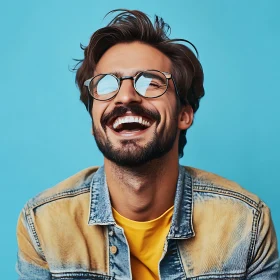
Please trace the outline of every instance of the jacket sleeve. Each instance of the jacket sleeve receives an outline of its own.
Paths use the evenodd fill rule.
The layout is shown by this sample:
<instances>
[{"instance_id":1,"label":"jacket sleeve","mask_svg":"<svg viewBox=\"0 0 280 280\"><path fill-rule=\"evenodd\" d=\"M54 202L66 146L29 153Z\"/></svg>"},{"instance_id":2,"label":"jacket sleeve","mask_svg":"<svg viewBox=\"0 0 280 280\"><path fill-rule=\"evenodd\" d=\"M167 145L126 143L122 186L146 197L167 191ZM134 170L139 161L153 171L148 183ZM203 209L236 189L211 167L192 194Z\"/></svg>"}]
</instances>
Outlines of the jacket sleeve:
<instances>
[{"instance_id":1,"label":"jacket sleeve","mask_svg":"<svg viewBox=\"0 0 280 280\"><path fill-rule=\"evenodd\" d=\"M256 235L255 246L253 252L252 261L247 271L247 279L254 280L280 280L280 271L279 256L277 246L277 240L275 231L271 217L269 209L263 202L261 208L261 212L257 229Z\"/></svg>"},{"instance_id":2,"label":"jacket sleeve","mask_svg":"<svg viewBox=\"0 0 280 280\"><path fill-rule=\"evenodd\" d=\"M18 253L18 257L16 267L17 272L20 280L47 280L51 279L51 274L50 274L47 262L45 261L39 246L40 246L34 234L34 228L32 229L28 223L28 214L27 216L24 210L23 210L19 218L17 228Z\"/></svg>"}]
</instances>

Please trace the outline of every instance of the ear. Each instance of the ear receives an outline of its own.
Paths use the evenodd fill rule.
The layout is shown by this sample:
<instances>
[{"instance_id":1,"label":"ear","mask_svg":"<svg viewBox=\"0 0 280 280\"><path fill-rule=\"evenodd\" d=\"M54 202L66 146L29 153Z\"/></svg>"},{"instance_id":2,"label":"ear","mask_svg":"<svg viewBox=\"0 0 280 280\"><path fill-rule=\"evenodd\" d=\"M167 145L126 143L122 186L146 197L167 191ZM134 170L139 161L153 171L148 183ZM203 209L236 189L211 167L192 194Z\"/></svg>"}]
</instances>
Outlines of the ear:
<instances>
[{"instance_id":1,"label":"ear","mask_svg":"<svg viewBox=\"0 0 280 280\"><path fill-rule=\"evenodd\" d=\"M181 108L178 119L178 128L181 130L185 130L189 128L192 125L193 121L193 110L191 106L190 105L186 105Z\"/></svg>"}]
</instances>

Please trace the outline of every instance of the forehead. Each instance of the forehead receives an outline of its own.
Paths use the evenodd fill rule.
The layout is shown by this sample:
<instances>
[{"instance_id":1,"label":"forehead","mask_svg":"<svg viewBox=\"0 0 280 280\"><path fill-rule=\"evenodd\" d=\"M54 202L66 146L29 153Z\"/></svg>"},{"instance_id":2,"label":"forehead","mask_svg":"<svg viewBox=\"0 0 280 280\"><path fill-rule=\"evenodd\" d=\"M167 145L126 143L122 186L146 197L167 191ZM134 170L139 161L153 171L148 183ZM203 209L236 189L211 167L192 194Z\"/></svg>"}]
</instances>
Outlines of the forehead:
<instances>
[{"instance_id":1,"label":"forehead","mask_svg":"<svg viewBox=\"0 0 280 280\"><path fill-rule=\"evenodd\" d=\"M170 72L171 68L171 62L169 58L164 54L162 52L151 46L143 43L137 42L130 43L123 43L117 44L107 50L103 55L99 61L94 74L119 72L125 75L132 75L139 71L152 69L166 72Z\"/></svg>"}]
</instances>

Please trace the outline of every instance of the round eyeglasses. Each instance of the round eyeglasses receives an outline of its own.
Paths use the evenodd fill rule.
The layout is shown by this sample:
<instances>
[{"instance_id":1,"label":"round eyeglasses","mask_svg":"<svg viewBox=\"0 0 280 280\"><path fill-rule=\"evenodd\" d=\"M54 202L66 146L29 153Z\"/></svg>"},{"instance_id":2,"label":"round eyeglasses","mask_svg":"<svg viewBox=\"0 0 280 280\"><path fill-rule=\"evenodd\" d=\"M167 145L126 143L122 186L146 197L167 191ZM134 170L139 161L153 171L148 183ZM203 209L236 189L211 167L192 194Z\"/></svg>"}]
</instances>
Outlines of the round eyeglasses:
<instances>
[{"instance_id":1,"label":"round eyeglasses","mask_svg":"<svg viewBox=\"0 0 280 280\"><path fill-rule=\"evenodd\" d=\"M164 94L167 90L168 86L168 80L172 79L175 89L177 95L178 95L175 82L171 74L166 72L162 72L157 70L148 70L137 73L135 76L124 76L119 78L112 74L100 74L93 77L85 81L83 85L87 86L90 94L94 99L102 101L109 100L115 97L118 93L121 85L121 81L129 79L133 81L134 88L137 93L141 96L148 98L155 98L159 97Z\"/></svg>"}]
</instances>

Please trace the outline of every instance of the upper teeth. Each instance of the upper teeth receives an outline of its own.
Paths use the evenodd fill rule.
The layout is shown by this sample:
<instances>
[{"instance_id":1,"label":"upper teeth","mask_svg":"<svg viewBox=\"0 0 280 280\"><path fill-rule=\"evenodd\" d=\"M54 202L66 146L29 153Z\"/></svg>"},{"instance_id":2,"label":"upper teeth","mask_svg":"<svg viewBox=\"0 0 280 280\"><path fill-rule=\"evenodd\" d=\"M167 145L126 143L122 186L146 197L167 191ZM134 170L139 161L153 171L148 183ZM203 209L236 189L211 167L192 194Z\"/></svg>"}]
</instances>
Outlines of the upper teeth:
<instances>
[{"instance_id":1,"label":"upper teeth","mask_svg":"<svg viewBox=\"0 0 280 280\"><path fill-rule=\"evenodd\" d=\"M127 123L139 123L145 126L149 127L151 125L149 121L144 120L141 116L126 116L124 117L120 117L115 120L113 124L113 128L116 129L120 124Z\"/></svg>"}]
</instances>

